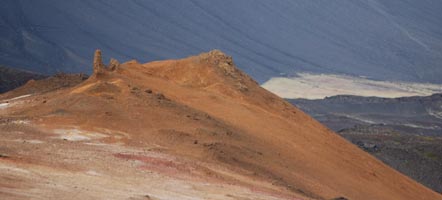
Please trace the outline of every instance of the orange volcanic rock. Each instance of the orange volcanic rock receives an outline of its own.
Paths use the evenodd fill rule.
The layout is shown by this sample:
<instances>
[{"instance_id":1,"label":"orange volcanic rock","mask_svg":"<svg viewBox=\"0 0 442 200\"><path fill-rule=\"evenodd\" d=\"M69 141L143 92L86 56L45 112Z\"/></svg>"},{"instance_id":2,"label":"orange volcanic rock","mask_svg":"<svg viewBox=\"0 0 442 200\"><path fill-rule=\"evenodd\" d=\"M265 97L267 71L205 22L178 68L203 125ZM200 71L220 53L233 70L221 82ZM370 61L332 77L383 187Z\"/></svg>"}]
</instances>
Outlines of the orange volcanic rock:
<instances>
[{"instance_id":1,"label":"orange volcanic rock","mask_svg":"<svg viewBox=\"0 0 442 200\"><path fill-rule=\"evenodd\" d=\"M0 171L0 178L8 178L9 182L0 184L0 197L20 199L21 195L30 196L36 199L54 199L68 193L79 193L77 198L136 199L330 199L341 197L349 199L424 199L433 200L442 199L442 196L428 189L396 171L346 141L289 103L262 88L249 76L236 68L231 58L218 50L179 60L156 61L144 64L132 61L121 64L113 60L107 69L101 61L101 52L97 50L94 60L94 74L87 80L75 86L41 94L37 93L17 99L9 99L14 91L1 96L0 106L0 130L4 135L0 142L0 155L8 156L0 159L0 167L10 171ZM38 177L46 177L51 184L47 185L35 182L44 180ZM11 142L26 140L34 143ZM14 188L8 192L6 188ZM111 190L114 195L109 196Z\"/></svg>"}]
</instances>

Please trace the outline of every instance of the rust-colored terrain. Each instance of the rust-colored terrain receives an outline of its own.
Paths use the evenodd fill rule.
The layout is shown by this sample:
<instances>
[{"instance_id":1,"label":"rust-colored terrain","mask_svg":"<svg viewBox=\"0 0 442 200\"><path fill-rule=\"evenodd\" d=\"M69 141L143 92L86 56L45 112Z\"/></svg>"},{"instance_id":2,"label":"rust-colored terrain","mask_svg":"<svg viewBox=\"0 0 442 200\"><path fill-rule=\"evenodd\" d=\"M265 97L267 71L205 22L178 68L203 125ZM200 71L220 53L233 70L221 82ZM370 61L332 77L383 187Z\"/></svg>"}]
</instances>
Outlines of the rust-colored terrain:
<instances>
[{"instance_id":1,"label":"rust-colored terrain","mask_svg":"<svg viewBox=\"0 0 442 200\"><path fill-rule=\"evenodd\" d=\"M120 64L113 59L107 67L101 62L101 53L97 50L94 62L94 73L86 80L81 76L68 76L57 82L45 80L36 81L0 96L0 199L241 199L367 199L416 199L439 200L441 196L392 169L346 141L282 99L260 87L254 80L236 68L231 58L217 50L184 59L160 61L143 64L133 61Z\"/></svg>"}]
</instances>

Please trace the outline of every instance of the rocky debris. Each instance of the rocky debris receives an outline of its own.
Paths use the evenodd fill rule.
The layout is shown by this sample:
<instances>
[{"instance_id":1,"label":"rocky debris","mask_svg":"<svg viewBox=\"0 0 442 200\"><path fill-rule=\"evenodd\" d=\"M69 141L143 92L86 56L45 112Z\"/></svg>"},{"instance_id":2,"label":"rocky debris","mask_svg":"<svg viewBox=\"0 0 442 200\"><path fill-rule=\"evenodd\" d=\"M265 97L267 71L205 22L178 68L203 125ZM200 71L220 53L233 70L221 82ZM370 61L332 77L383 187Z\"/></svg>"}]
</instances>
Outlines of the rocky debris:
<instances>
[{"instance_id":1,"label":"rocky debris","mask_svg":"<svg viewBox=\"0 0 442 200\"><path fill-rule=\"evenodd\" d=\"M228 56L221 51L219 50L212 50L212 51L205 53L199 55L200 59L203 61L218 67L223 70L223 72L227 75L234 76L238 71L234 65L233 60L231 56Z\"/></svg>"},{"instance_id":2,"label":"rocky debris","mask_svg":"<svg viewBox=\"0 0 442 200\"><path fill-rule=\"evenodd\" d=\"M149 94L151 94L153 91L150 89L146 89L145 92Z\"/></svg>"},{"instance_id":3,"label":"rocky debris","mask_svg":"<svg viewBox=\"0 0 442 200\"><path fill-rule=\"evenodd\" d=\"M62 73L58 73L53 76L55 78L65 80L69 79L84 80L88 79L88 75L84 74L85 73L71 74L66 73L60 72ZM35 80L31 80L30 82L35 82Z\"/></svg>"},{"instance_id":4,"label":"rocky debris","mask_svg":"<svg viewBox=\"0 0 442 200\"><path fill-rule=\"evenodd\" d=\"M204 60L208 61L216 65L221 64L223 64L233 66L233 61L232 57L227 55L221 51L216 49L206 53L200 54L200 57Z\"/></svg>"},{"instance_id":5,"label":"rocky debris","mask_svg":"<svg viewBox=\"0 0 442 200\"><path fill-rule=\"evenodd\" d=\"M350 200L344 197L338 197L336 198L331 199L334 200Z\"/></svg>"},{"instance_id":6,"label":"rocky debris","mask_svg":"<svg viewBox=\"0 0 442 200\"><path fill-rule=\"evenodd\" d=\"M163 95L165 94L159 93L156 94L157 99L162 100L166 100L167 98Z\"/></svg>"},{"instance_id":7,"label":"rocky debris","mask_svg":"<svg viewBox=\"0 0 442 200\"><path fill-rule=\"evenodd\" d=\"M243 92L247 92L249 89L248 88L244 83L238 82L235 86L237 89Z\"/></svg>"},{"instance_id":8,"label":"rocky debris","mask_svg":"<svg viewBox=\"0 0 442 200\"><path fill-rule=\"evenodd\" d=\"M251 83L255 85L260 85L250 77L237 68L234 63L232 57L227 55L221 51L216 49L209 52L205 53L199 55L200 60L216 67L226 76L230 77L234 80L236 81L235 87L239 90L243 92L247 92L249 90L248 86Z\"/></svg>"},{"instance_id":9,"label":"rocky debris","mask_svg":"<svg viewBox=\"0 0 442 200\"><path fill-rule=\"evenodd\" d=\"M356 143L358 146L366 151L371 152L375 152L379 150L379 149L378 145L374 144L374 143L359 141L356 142Z\"/></svg>"},{"instance_id":10,"label":"rocky debris","mask_svg":"<svg viewBox=\"0 0 442 200\"><path fill-rule=\"evenodd\" d=\"M140 93L140 89L137 87L132 87L130 92L133 94L139 94Z\"/></svg>"}]
</instances>

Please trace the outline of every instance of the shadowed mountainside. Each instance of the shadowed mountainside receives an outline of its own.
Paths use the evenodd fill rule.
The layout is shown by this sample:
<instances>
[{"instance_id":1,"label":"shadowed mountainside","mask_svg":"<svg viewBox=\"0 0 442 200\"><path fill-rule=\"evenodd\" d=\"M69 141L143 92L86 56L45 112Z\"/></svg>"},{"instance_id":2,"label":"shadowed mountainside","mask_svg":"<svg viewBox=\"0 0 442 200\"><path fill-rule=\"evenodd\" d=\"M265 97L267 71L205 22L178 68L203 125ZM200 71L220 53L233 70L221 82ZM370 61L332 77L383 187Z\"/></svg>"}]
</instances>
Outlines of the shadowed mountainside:
<instances>
[{"instance_id":1,"label":"shadowed mountainside","mask_svg":"<svg viewBox=\"0 0 442 200\"><path fill-rule=\"evenodd\" d=\"M277 76L291 76L301 72L356 75L383 80L396 80L441 83L442 68L439 67L442 60L442 2L438 0L417 1L413 0L343 0L339 1L285 0L280 1L252 0L228 0L224 1L208 0L125 1L111 0L86 0L70 1L48 0L3 0L0 9L0 63L42 73L67 72L90 72L88 66L93 50L98 47L106 51L108 56L123 60L137 59L143 62L162 59L185 57L215 48L223 50L236 58L240 67L260 83Z\"/></svg>"},{"instance_id":2,"label":"shadowed mountainside","mask_svg":"<svg viewBox=\"0 0 442 200\"><path fill-rule=\"evenodd\" d=\"M31 79L35 80L42 79L46 77L45 75L38 74L26 71L16 69L3 66L0 66L0 93L3 93L21 86Z\"/></svg>"}]
</instances>

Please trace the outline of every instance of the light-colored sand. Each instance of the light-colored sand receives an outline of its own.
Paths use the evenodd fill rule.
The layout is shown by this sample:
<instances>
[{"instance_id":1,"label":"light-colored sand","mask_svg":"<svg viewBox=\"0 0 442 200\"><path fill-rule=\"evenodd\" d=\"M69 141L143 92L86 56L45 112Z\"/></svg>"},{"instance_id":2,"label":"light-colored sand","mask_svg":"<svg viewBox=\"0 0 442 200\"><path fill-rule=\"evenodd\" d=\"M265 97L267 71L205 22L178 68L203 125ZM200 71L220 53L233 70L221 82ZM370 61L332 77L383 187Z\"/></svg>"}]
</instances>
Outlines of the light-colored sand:
<instances>
[{"instance_id":1,"label":"light-colored sand","mask_svg":"<svg viewBox=\"0 0 442 200\"><path fill-rule=\"evenodd\" d=\"M98 139L106 137L106 135L99 133L81 130L79 129L74 129L56 129L53 131L54 133L59 135L59 138L71 141L80 141L85 140Z\"/></svg>"},{"instance_id":2,"label":"light-colored sand","mask_svg":"<svg viewBox=\"0 0 442 200\"><path fill-rule=\"evenodd\" d=\"M2 109L8 107L9 103L0 103L0 109Z\"/></svg>"},{"instance_id":3,"label":"light-colored sand","mask_svg":"<svg viewBox=\"0 0 442 200\"><path fill-rule=\"evenodd\" d=\"M16 97L8 99L1 100L0 103L0 109L5 109L12 106L22 103L24 102L18 101L18 100L28 97L32 96L30 95L32 94L26 94L28 95L23 95Z\"/></svg>"},{"instance_id":4,"label":"light-colored sand","mask_svg":"<svg viewBox=\"0 0 442 200\"><path fill-rule=\"evenodd\" d=\"M361 77L329 74L316 74L300 73L298 76L290 78L282 77L276 77L269 80L261 86L283 98L296 98L317 99L321 99L328 96L341 95L375 96L380 97L386 97L390 98L408 96L425 96L442 92L442 85L436 84L415 83L407 82L376 81Z\"/></svg>"}]
</instances>

